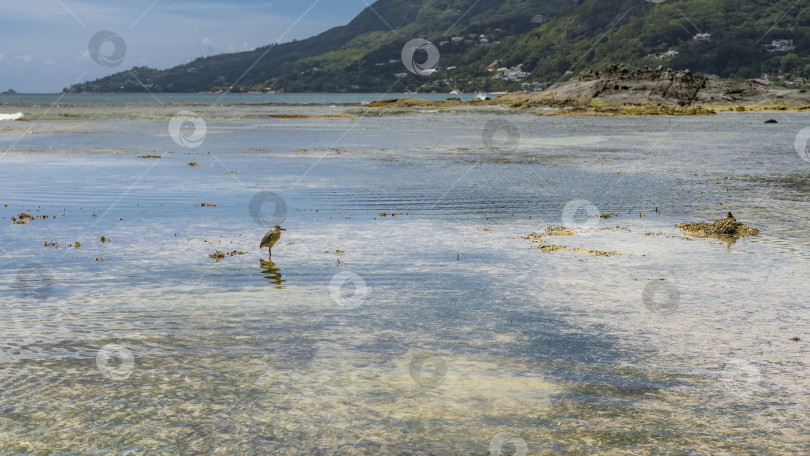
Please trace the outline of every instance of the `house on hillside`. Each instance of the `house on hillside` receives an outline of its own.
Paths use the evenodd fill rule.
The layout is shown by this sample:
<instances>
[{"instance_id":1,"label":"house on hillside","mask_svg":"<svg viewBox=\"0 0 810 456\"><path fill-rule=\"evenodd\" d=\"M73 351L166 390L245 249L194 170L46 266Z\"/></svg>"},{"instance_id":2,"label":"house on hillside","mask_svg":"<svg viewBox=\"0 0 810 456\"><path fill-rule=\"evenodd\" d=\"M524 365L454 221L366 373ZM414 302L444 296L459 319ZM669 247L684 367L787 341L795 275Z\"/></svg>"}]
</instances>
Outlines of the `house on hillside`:
<instances>
[{"instance_id":1,"label":"house on hillside","mask_svg":"<svg viewBox=\"0 0 810 456\"><path fill-rule=\"evenodd\" d=\"M666 60L671 58L674 57L679 54L679 52L675 50L669 50L664 53L656 56L659 60Z\"/></svg>"},{"instance_id":2,"label":"house on hillside","mask_svg":"<svg viewBox=\"0 0 810 456\"><path fill-rule=\"evenodd\" d=\"M759 83L765 85L769 85L772 83L769 79L768 74L763 73L760 78L749 79L750 81Z\"/></svg>"},{"instance_id":3,"label":"house on hillside","mask_svg":"<svg viewBox=\"0 0 810 456\"><path fill-rule=\"evenodd\" d=\"M550 21L550 18L544 15L540 14L536 15L534 15L531 19L531 23L534 24L541 24Z\"/></svg>"},{"instance_id":4,"label":"house on hillside","mask_svg":"<svg viewBox=\"0 0 810 456\"><path fill-rule=\"evenodd\" d=\"M511 68L502 67L495 70L495 74L492 79L496 80L517 81L522 81L527 78L530 74L526 72L522 71L522 64L519 64Z\"/></svg>"},{"instance_id":5,"label":"house on hillside","mask_svg":"<svg viewBox=\"0 0 810 456\"><path fill-rule=\"evenodd\" d=\"M795 49L792 39L774 39L770 44L766 44L761 47L768 52L787 52Z\"/></svg>"},{"instance_id":6,"label":"house on hillside","mask_svg":"<svg viewBox=\"0 0 810 456\"><path fill-rule=\"evenodd\" d=\"M709 33L699 33L693 36L693 41L711 41L711 34Z\"/></svg>"}]
</instances>

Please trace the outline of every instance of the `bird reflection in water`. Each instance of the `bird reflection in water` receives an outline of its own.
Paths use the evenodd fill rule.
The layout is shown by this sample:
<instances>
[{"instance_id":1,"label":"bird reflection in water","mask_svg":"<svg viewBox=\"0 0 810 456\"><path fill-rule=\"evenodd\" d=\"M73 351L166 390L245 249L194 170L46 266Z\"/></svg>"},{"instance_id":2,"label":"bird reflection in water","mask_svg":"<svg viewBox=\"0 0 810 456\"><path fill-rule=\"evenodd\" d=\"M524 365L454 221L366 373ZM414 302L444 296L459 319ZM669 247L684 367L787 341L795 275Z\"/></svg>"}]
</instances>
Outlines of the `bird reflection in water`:
<instances>
[{"instance_id":1,"label":"bird reflection in water","mask_svg":"<svg viewBox=\"0 0 810 456\"><path fill-rule=\"evenodd\" d=\"M268 259L269 260L260 259L260 264L262 271L265 275L265 278L270 279L271 282L275 284L274 288L283 288L282 284L286 281L282 277L281 270L272 260Z\"/></svg>"}]
</instances>

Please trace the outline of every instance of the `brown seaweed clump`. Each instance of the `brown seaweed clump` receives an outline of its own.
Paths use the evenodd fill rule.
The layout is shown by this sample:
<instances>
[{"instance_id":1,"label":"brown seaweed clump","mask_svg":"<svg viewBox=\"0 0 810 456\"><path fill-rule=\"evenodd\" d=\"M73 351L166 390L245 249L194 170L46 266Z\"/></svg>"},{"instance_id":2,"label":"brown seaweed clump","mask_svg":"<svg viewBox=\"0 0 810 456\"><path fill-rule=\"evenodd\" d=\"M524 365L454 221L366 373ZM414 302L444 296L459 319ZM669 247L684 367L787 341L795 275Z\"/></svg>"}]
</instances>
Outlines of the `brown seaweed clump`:
<instances>
[{"instance_id":1,"label":"brown seaweed clump","mask_svg":"<svg viewBox=\"0 0 810 456\"><path fill-rule=\"evenodd\" d=\"M560 226L561 227L547 227L545 233L549 236L571 236L575 234L573 230L569 228Z\"/></svg>"},{"instance_id":2,"label":"brown seaweed clump","mask_svg":"<svg viewBox=\"0 0 810 456\"><path fill-rule=\"evenodd\" d=\"M686 235L702 238L713 238L718 239L729 245L733 244L742 237L758 235L760 231L758 229L746 226L744 223L737 221L730 211L728 212L727 217L711 223L705 222L683 223L676 225Z\"/></svg>"},{"instance_id":3,"label":"brown seaweed clump","mask_svg":"<svg viewBox=\"0 0 810 456\"><path fill-rule=\"evenodd\" d=\"M573 229L561 226L552 226L546 228L543 234L539 234L534 232L526 236L521 236L522 239L531 240L533 244L533 248L539 249L543 252L548 253L561 251L581 253L597 256L602 256L607 257L620 254L612 251L601 251L578 248L572 248L562 245L547 244L544 240L544 237L549 236L553 237L562 236L572 236L576 234Z\"/></svg>"},{"instance_id":4,"label":"brown seaweed clump","mask_svg":"<svg viewBox=\"0 0 810 456\"><path fill-rule=\"evenodd\" d=\"M521 238L529 240L537 240L542 238L545 236L572 236L576 233L572 229L560 226L560 227L552 226L546 228L544 234L540 234L533 232L526 236L521 236Z\"/></svg>"},{"instance_id":5,"label":"brown seaweed clump","mask_svg":"<svg viewBox=\"0 0 810 456\"><path fill-rule=\"evenodd\" d=\"M14 217L12 215L11 219L14 224L21 225L27 224L31 221L38 219L48 219L48 216L46 215L33 216L33 215L26 213L21 213Z\"/></svg>"},{"instance_id":6,"label":"brown seaweed clump","mask_svg":"<svg viewBox=\"0 0 810 456\"><path fill-rule=\"evenodd\" d=\"M609 257L611 256L620 255L616 252L612 251L602 251L579 248L570 248L566 246L560 245L538 244L533 247L547 253L561 251L581 253L597 256Z\"/></svg>"},{"instance_id":7,"label":"brown seaweed clump","mask_svg":"<svg viewBox=\"0 0 810 456\"><path fill-rule=\"evenodd\" d=\"M239 255L245 255L249 252L240 251L236 250L229 252L223 252L217 249L215 252L208 255L209 258L213 259L218 262L223 259L227 256L231 257Z\"/></svg>"}]
</instances>

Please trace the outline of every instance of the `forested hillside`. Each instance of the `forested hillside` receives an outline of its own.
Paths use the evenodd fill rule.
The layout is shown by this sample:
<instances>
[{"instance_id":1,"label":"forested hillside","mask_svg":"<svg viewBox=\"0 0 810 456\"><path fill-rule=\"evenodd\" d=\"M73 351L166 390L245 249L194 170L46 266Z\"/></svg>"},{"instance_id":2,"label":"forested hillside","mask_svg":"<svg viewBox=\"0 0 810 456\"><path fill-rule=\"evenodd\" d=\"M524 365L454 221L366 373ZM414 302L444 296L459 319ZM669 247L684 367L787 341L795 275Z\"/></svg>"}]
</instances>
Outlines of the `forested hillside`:
<instances>
[{"instance_id":1,"label":"forested hillside","mask_svg":"<svg viewBox=\"0 0 810 456\"><path fill-rule=\"evenodd\" d=\"M663 66L723 77L758 78L766 73L773 83L803 84L802 78L810 76L810 7L794 0L664 0L659 3L641 0L379 0L348 24L301 41L263 47L253 51L200 58L174 68L161 70L139 67L66 89L72 92L110 92L301 91L314 92L373 91L380 92L425 91L448 92L457 87L460 91L537 90L588 68L599 68L615 62L629 66ZM440 59L436 71L421 75L407 70L400 57L404 44L415 38L427 39L436 46ZM417 60L427 57L419 50Z\"/></svg>"}]
</instances>

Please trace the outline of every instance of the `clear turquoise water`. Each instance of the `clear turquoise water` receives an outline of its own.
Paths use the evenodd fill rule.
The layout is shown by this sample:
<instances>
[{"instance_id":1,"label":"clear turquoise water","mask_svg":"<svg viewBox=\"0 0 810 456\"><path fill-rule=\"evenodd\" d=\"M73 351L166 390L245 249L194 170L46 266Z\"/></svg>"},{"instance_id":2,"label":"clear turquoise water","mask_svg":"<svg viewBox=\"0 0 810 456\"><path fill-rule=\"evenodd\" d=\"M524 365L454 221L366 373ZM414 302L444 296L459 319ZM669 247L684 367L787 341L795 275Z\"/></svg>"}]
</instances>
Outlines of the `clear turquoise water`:
<instances>
[{"instance_id":1,"label":"clear turquoise water","mask_svg":"<svg viewBox=\"0 0 810 456\"><path fill-rule=\"evenodd\" d=\"M30 121L0 123L2 157L0 275L0 446L2 453L487 454L514 434L526 445L527 454L796 454L807 447L808 252L807 165L793 149L794 137L805 125L804 114L724 114L709 118L555 118L503 111L396 110L380 117L351 106L202 106L191 96L162 104L132 103L18 107ZM544 238L549 244L620 253L610 258L575 252L544 253L522 236L564 224L563 209L572 200L586 200L613 219L589 219L579 210L572 223L585 227L572 236ZM683 238L674 223L721 218L727 210L763 233L728 246L713 240ZM171 140L169 118L185 108L207 120L202 146L190 150ZM510 123L520 135L516 150L487 150L482 137L492 119ZM258 243L267 226L278 222L287 229L273 251L272 264ZM680 294L669 313L661 310L666 294L645 302L645 288L663 283ZM283 216L269 203L251 212L251 200L261 192L272 192L285 203ZM9 218L23 212L50 217L19 226ZM357 117L277 118L289 114L347 114ZM247 252L215 261L207 256L217 250ZM501 454L523 447L513 439Z\"/></svg>"}]
</instances>

